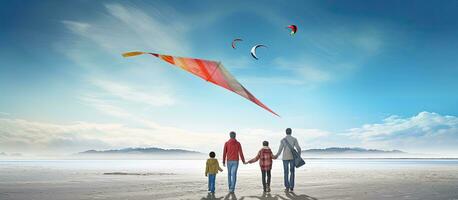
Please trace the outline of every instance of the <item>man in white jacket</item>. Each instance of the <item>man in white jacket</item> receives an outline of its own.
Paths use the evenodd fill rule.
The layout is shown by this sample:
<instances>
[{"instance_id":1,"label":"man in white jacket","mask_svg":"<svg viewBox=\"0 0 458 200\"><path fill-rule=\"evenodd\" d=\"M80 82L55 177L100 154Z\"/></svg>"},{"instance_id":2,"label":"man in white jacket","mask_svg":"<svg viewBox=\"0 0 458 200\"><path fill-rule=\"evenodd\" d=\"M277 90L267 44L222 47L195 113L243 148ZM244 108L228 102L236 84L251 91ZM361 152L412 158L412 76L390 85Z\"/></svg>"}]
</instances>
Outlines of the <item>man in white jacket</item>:
<instances>
[{"instance_id":1,"label":"man in white jacket","mask_svg":"<svg viewBox=\"0 0 458 200\"><path fill-rule=\"evenodd\" d=\"M286 131L286 135L281 141L281 143L278 151L274 158L277 158L283 150L283 152L282 156L284 171L284 182L285 190L288 191L293 191L294 187L295 169L295 165L293 155L291 150L287 144L285 143L287 142L293 147L296 149L299 154L301 153L301 149L298 143L297 139L291 136L292 132L291 128L287 128Z\"/></svg>"}]
</instances>

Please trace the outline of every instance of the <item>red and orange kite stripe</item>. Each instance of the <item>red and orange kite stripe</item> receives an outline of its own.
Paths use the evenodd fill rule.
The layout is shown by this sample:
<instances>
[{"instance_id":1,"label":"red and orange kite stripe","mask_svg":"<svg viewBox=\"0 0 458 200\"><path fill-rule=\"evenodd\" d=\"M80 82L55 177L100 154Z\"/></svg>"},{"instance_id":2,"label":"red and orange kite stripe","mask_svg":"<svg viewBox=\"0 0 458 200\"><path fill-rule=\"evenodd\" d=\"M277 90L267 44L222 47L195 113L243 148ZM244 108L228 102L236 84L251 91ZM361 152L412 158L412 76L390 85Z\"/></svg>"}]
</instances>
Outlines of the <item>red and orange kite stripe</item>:
<instances>
[{"instance_id":1,"label":"red and orange kite stripe","mask_svg":"<svg viewBox=\"0 0 458 200\"><path fill-rule=\"evenodd\" d=\"M223 66L220 62L218 62L207 60L191 58L178 57L167 55L163 55L154 53L142 52L128 52L123 54L122 53L123 57L127 57L136 56L144 54L149 54L159 58L171 64L179 67L207 81L229 90L249 100L277 116L280 116L274 112L260 101L239 83Z\"/></svg>"}]
</instances>

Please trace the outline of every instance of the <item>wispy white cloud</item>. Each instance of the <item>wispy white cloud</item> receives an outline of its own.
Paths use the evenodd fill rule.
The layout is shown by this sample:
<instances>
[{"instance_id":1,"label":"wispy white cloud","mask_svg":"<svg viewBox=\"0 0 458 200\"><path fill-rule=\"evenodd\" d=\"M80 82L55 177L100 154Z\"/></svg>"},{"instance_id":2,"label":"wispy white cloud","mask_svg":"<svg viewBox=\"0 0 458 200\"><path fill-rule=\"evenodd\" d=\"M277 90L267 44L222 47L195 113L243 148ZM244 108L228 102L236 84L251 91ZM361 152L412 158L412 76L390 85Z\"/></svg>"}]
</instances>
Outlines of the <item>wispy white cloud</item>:
<instances>
[{"instance_id":1,"label":"wispy white cloud","mask_svg":"<svg viewBox=\"0 0 458 200\"><path fill-rule=\"evenodd\" d=\"M88 105L94 108L102 113L107 115L125 120L127 122L132 122L146 128L159 129L164 127L150 120L144 118L140 115L136 113L136 114L115 104L115 102L102 97L102 98L96 95L87 95L79 98Z\"/></svg>"},{"instance_id":2,"label":"wispy white cloud","mask_svg":"<svg viewBox=\"0 0 458 200\"><path fill-rule=\"evenodd\" d=\"M62 23L70 30L75 33L82 34L86 34L90 27L90 25L86 23L79 22L73 21L63 20Z\"/></svg>"},{"instance_id":3,"label":"wispy white cloud","mask_svg":"<svg viewBox=\"0 0 458 200\"><path fill-rule=\"evenodd\" d=\"M278 84L310 86L314 87L324 83L330 82L343 79L356 71L361 69L367 62L382 52L386 44L395 40L392 32L388 34L385 30L391 25L378 21L360 21L354 20L351 23L340 16L311 4L307 11L311 17L307 19L298 20L299 32L293 37L296 44L291 46L301 48L297 48L288 49L288 51L297 51L284 57L277 57L271 64L278 67L278 75L272 80L290 80L288 81L277 81ZM276 27L291 23L291 19L286 18L274 9L266 7L253 12L258 15ZM251 77L247 79L255 79L259 81L259 77ZM265 82L269 82L270 77L266 77Z\"/></svg>"},{"instance_id":4,"label":"wispy white cloud","mask_svg":"<svg viewBox=\"0 0 458 200\"><path fill-rule=\"evenodd\" d=\"M81 101L82 100L84 104L94 108L98 111L111 116L122 118L127 117L131 117L130 113L125 112L124 110L114 105L107 100L100 98L96 95L95 94L89 95L90 94L79 97Z\"/></svg>"},{"instance_id":5,"label":"wispy white cloud","mask_svg":"<svg viewBox=\"0 0 458 200\"><path fill-rule=\"evenodd\" d=\"M172 53L183 54L190 51L189 43L186 40L185 34L188 29L189 31L189 25L181 24L177 24L178 20L175 19L174 15L160 18L161 14L158 10L153 10L147 14L142 10L124 5L116 4L107 4L106 7L109 14L116 18L122 27L118 27L120 28L129 30L130 37L120 37L123 38L133 38L144 43L140 46L145 46L154 50L161 51L165 53L169 52Z\"/></svg>"},{"instance_id":6,"label":"wispy white cloud","mask_svg":"<svg viewBox=\"0 0 458 200\"><path fill-rule=\"evenodd\" d=\"M3 151L20 151L24 153L29 153L43 150L47 150L49 152L56 150L65 151L81 148L98 148L107 147L107 142L93 139L103 131L111 132L112 130L121 128L120 125L110 124L95 124L82 122L78 122L68 125L62 125L36 122L19 119L14 119L2 118L0 121L0 125L3 129L0 129L0 145ZM59 152L57 151L54 153L59 154Z\"/></svg>"},{"instance_id":7,"label":"wispy white cloud","mask_svg":"<svg viewBox=\"0 0 458 200\"><path fill-rule=\"evenodd\" d=\"M121 58L121 53L132 50L153 51L158 51L162 53L181 54L189 54L191 46L186 37L187 33L191 27L176 20L176 12L171 8L165 13L155 8L146 11L128 3L122 4L105 4L105 12L97 14L89 20L82 21L78 20L62 20L63 26L71 33L57 44L57 48L78 66L83 67L83 82L85 86L76 96L82 100L84 104L94 108L102 113L117 117L133 117L141 114L146 111L159 107L174 105L176 101L174 90L174 79L169 77L162 67L151 67L154 59L128 59ZM133 114L124 111L131 110L135 107L144 107Z\"/></svg>"},{"instance_id":8,"label":"wispy white cloud","mask_svg":"<svg viewBox=\"0 0 458 200\"><path fill-rule=\"evenodd\" d=\"M103 149L133 147L149 147L180 148L196 150L204 152L212 150L218 152L219 156L223 146L228 137L228 133L218 132L220 133L212 132L190 131L172 127L162 126L143 118L132 116L127 111L122 111L123 115L114 114L117 116L121 116L127 119L131 117L144 126L132 126L116 123L99 123L77 122L66 124L49 123L32 121L20 119L0 118L0 151L11 152L19 152L27 154L46 154L50 155L69 154L90 149ZM271 147L276 150L279 142L284 135L284 130L248 129L239 130L237 137L243 145L246 157L254 155L260 147L263 140L267 140L271 142ZM322 137L329 135L329 133L324 131L311 129L294 129L294 135L301 140L302 145L309 145L309 143L317 140Z\"/></svg>"},{"instance_id":9,"label":"wispy white cloud","mask_svg":"<svg viewBox=\"0 0 458 200\"><path fill-rule=\"evenodd\" d=\"M167 127L155 126L154 128L150 127L144 127L142 128L129 126L122 124L91 123L83 122L77 122L66 124L45 123L18 119L12 119L0 118L0 125L2 128L0 131L0 150L7 152L18 152L29 154L47 154L56 155L73 153L90 149L124 148L125 147L148 147L153 146L167 148L179 148L199 150L216 147L211 141L218 140L224 141L218 134L193 132ZM203 149L202 144L207 144Z\"/></svg>"},{"instance_id":10,"label":"wispy white cloud","mask_svg":"<svg viewBox=\"0 0 458 200\"><path fill-rule=\"evenodd\" d=\"M406 118L402 118L398 116L391 116L383 120L383 123L373 124L366 124L358 128L349 129L346 134L360 140L363 145L374 148L376 147L387 148L396 148L415 151L424 153L433 152L438 152L446 154L458 153L458 118L454 116L444 116L436 113L426 112L422 112L412 117Z\"/></svg>"},{"instance_id":11,"label":"wispy white cloud","mask_svg":"<svg viewBox=\"0 0 458 200\"><path fill-rule=\"evenodd\" d=\"M322 83L339 80L359 69L369 60L379 53L383 47L382 43L385 37L383 31L375 29L367 29L359 27L355 25L354 29L359 29L362 31L356 32L348 27L337 32L325 33L322 31L318 33L310 33L306 36L313 42L306 44L316 47L302 53L302 56L295 58L284 58L280 57L275 60L275 65L281 70L286 70L290 72L290 78L301 82L305 85L313 86Z\"/></svg>"},{"instance_id":12,"label":"wispy white cloud","mask_svg":"<svg viewBox=\"0 0 458 200\"><path fill-rule=\"evenodd\" d=\"M6 116L10 115L10 113L2 112L0 112L0 115L5 115Z\"/></svg>"},{"instance_id":13,"label":"wispy white cloud","mask_svg":"<svg viewBox=\"0 0 458 200\"><path fill-rule=\"evenodd\" d=\"M276 66L280 69L289 71L293 75L288 78L298 83L310 85L314 84L328 81L332 79L334 75L328 68L316 64L312 64L311 61L307 61L306 59L296 60L288 60L280 58L275 60Z\"/></svg>"},{"instance_id":14,"label":"wispy white cloud","mask_svg":"<svg viewBox=\"0 0 458 200\"><path fill-rule=\"evenodd\" d=\"M126 84L104 80L92 80L91 82L100 89L107 94L112 96L117 97L123 100L144 104L152 106L167 106L175 104L175 98L172 97L166 89L154 89L154 92L143 91Z\"/></svg>"},{"instance_id":15,"label":"wispy white cloud","mask_svg":"<svg viewBox=\"0 0 458 200\"><path fill-rule=\"evenodd\" d=\"M153 146L167 148L180 148L198 150L204 152L211 150L220 152L224 143L228 138L228 134L224 132L207 132L186 130L174 127L163 126L147 119L136 116L122 109L117 108L116 113L108 112L127 121L131 120L137 122L130 125L115 123L99 123L77 122L66 124L47 123L11 118L0 118L0 151L28 153L40 152L53 153L59 152L72 153L89 149L99 149L133 147L144 147ZM444 116L434 113L422 112L417 115L409 118L401 118L397 116L388 117L380 124L367 124L357 128L350 129L344 133L338 134L323 130L311 129L293 128L293 135L298 139L301 146L305 148L319 148L333 146L355 146L368 148L391 149L399 149L414 153L429 153L445 155L457 155L458 118L454 116ZM259 128L239 129L237 137L243 146L247 157L254 155L261 145L262 140L268 140L275 151L281 139L285 135L284 130L272 130ZM348 144L348 139L355 142Z\"/></svg>"},{"instance_id":16,"label":"wispy white cloud","mask_svg":"<svg viewBox=\"0 0 458 200\"><path fill-rule=\"evenodd\" d=\"M85 93L95 93L100 90L122 99L152 106L165 106L174 104L176 99L173 95L173 79L169 78L162 67L151 67L151 60L140 59L130 59L127 64L121 57L121 53L132 50L151 51L174 54L189 54L191 46L186 37L190 25L178 23L182 20L176 20L171 8L167 14L155 9L145 11L129 4L105 4L105 14L98 14L90 20L83 21L73 20L63 20L62 22L70 34L56 44L57 48L77 65L83 67L86 73L84 79L89 79L93 87L88 89ZM133 84L142 78L142 83L151 87L141 87ZM123 79L122 81L107 81Z\"/></svg>"},{"instance_id":17,"label":"wispy white cloud","mask_svg":"<svg viewBox=\"0 0 458 200\"><path fill-rule=\"evenodd\" d=\"M263 83L261 84L270 83L292 85L300 85L308 87L314 87L324 83L341 80L355 72L368 60L373 56L368 54L351 54L349 55L343 55L339 58L332 55L330 59L320 56L307 55L300 58L289 58L287 59L280 57L274 60L273 64L278 72L275 77L264 77L260 76L252 77L242 77L250 82ZM361 38L362 41L358 41L360 46L358 50L376 52L379 47L376 47L378 41L369 41L374 38ZM341 53L335 52L333 52L339 54Z\"/></svg>"},{"instance_id":18,"label":"wispy white cloud","mask_svg":"<svg viewBox=\"0 0 458 200\"><path fill-rule=\"evenodd\" d=\"M135 7L118 4L106 4L106 15L101 15L91 21L79 21L63 20L62 23L73 33L80 37L80 40L85 40L98 47L116 56L125 51L134 50L143 50L160 51L164 53L173 53L184 54L190 51L190 45L186 38L187 28L185 24L170 23L174 16L165 17L161 17L161 13L155 9L147 13Z\"/></svg>"},{"instance_id":19,"label":"wispy white cloud","mask_svg":"<svg viewBox=\"0 0 458 200\"><path fill-rule=\"evenodd\" d=\"M252 84L263 84L268 83L274 85L284 85L282 84L291 85L303 85L304 83L304 81L296 78L294 77L282 77L278 76L272 77L257 77L245 76L241 76L240 75L239 80L243 80L243 83Z\"/></svg>"},{"instance_id":20,"label":"wispy white cloud","mask_svg":"<svg viewBox=\"0 0 458 200\"><path fill-rule=\"evenodd\" d=\"M383 32L379 30L370 29L366 29L361 32L358 33L353 36L351 41L353 45L365 52L366 56L371 56L379 52L383 46L383 41L385 36L381 33Z\"/></svg>"}]
</instances>

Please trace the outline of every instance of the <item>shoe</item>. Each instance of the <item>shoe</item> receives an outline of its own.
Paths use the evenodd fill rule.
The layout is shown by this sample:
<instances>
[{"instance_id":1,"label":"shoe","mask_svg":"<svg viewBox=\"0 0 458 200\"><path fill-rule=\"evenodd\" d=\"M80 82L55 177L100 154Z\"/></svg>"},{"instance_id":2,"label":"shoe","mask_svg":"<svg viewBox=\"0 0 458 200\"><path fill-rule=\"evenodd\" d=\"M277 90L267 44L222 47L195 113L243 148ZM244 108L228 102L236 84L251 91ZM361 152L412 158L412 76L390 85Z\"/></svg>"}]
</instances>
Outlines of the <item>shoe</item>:
<instances>
[{"instance_id":1,"label":"shoe","mask_svg":"<svg viewBox=\"0 0 458 200\"><path fill-rule=\"evenodd\" d=\"M270 187L267 187L266 191L268 192L272 192L271 191Z\"/></svg>"},{"instance_id":2,"label":"shoe","mask_svg":"<svg viewBox=\"0 0 458 200\"><path fill-rule=\"evenodd\" d=\"M284 192L285 190L285 192L289 192L289 188L285 188Z\"/></svg>"},{"instance_id":3,"label":"shoe","mask_svg":"<svg viewBox=\"0 0 458 200\"><path fill-rule=\"evenodd\" d=\"M290 192L293 192L293 188L290 188Z\"/></svg>"}]
</instances>

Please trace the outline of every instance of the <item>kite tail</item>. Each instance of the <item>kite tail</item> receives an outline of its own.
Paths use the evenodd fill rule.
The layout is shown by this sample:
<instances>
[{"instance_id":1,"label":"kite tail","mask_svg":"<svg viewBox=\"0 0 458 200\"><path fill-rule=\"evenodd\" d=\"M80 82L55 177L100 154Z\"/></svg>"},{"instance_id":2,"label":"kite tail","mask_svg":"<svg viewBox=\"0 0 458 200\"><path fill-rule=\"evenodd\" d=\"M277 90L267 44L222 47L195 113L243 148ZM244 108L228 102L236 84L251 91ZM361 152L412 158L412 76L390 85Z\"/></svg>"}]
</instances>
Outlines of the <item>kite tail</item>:
<instances>
[{"instance_id":1,"label":"kite tail","mask_svg":"<svg viewBox=\"0 0 458 200\"><path fill-rule=\"evenodd\" d=\"M141 55L146 53L145 52L141 52L135 51L133 52L127 52L122 54L123 57L129 57Z\"/></svg>"},{"instance_id":2,"label":"kite tail","mask_svg":"<svg viewBox=\"0 0 458 200\"><path fill-rule=\"evenodd\" d=\"M156 57L159 57L159 54L146 52L132 51L134 52L127 52L122 54L123 57L129 57L141 55L145 54L149 54Z\"/></svg>"}]
</instances>

